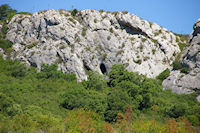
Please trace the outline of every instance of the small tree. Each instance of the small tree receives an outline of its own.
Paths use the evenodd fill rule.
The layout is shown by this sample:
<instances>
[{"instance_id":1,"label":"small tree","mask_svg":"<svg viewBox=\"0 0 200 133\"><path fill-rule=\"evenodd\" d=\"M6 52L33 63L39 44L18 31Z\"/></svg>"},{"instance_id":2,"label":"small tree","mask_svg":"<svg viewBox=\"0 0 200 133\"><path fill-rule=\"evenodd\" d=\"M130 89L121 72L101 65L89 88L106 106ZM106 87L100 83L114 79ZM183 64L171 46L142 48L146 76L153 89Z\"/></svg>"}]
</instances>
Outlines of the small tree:
<instances>
[{"instance_id":1,"label":"small tree","mask_svg":"<svg viewBox=\"0 0 200 133\"><path fill-rule=\"evenodd\" d=\"M10 17L11 15L16 13L17 11L12 9L8 4L4 4L0 6L0 20L4 20L6 17Z\"/></svg>"},{"instance_id":2,"label":"small tree","mask_svg":"<svg viewBox=\"0 0 200 133\"><path fill-rule=\"evenodd\" d=\"M76 16L76 15L78 12L77 8L76 10L75 8L71 13L72 16Z\"/></svg>"}]
</instances>

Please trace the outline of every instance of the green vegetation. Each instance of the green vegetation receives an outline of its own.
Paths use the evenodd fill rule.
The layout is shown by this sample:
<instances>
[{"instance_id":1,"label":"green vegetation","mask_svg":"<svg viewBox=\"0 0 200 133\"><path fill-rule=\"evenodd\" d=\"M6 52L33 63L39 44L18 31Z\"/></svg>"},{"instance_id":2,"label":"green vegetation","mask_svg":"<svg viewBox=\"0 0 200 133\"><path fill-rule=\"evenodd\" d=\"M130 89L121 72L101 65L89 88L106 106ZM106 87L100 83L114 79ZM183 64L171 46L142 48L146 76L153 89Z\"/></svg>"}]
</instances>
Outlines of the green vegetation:
<instances>
[{"instance_id":1,"label":"green vegetation","mask_svg":"<svg viewBox=\"0 0 200 133\"><path fill-rule=\"evenodd\" d=\"M161 34L162 32L162 30L160 30L156 32L155 31L154 35L157 36Z\"/></svg>"},{"instance_id":2,"label":"green vegetation","mask_svg":"<svg viewBox=\"0 0 200 133\"><path fill-rule=\"evenodd\" d=\"M86 33L87 29L85 28L84 27L81 33L81 34L84 38L86 35Z\"/></svg>"},{"instance_id":3,"label":"green vegetation","mask_svg":"<svg viewBox=\"0 0 200 133\"><path fill-rule=\"evenodd\" d=\"M200 132L200 103L197 102L195 94L185 95L180 95L173 93L169 90L163 90L160 82L168 76L170 70L165 70L155 79L151 79L137 73L129 72L124 68L124 65L113 65L108 74L106 71L107 78L97 72L87 71L88 77L88 81L77 82L75 74L65 74L57 70L57 64L47 65L43 64L39 73L36 68L26 66L18 61L5 60L0 56L0 132L5 133L26 132L30 133L43 132L47 133L82 132L112 133L115 132L139 132L154 133L165 132ZM7 51L11 51L12 44L4 39L7 32L7 27L4 22L0 40L0 47ZM182 72L187 72L186 67L183 67L177 59L174 63L174 69L181 69ZM5 21L9 15L9 7L2 10L8 9L8 14L1 12L1 21ZM30 48L36 46L39 42L36 42L26 47ZM74 16L77 14L78 10L74 10L70 13ZM82 31L82 36L86 36L86 27ZM137 63L142 64L138 57ZM119 54L123 53L123 49L117 53ZM102 49L101 45L96 49ZM106 53L102 56L106 58ZM65 46L63 44L61 48Z\"/></svg>"},{"instance_id":4,"label":"green vegetation","mask_svg":"<svg viewBox=\"0 0 200 133\"><path fill-rule=\"evenodd\" d=\"M107 57L107 53L104 53L103 55L103 59L104 61Z\"/></svg>"},{"instance_id":5,"label":"green vegetation","mask_svg":"<svg viewBox=\"0 0 200 133\"><path fill-rule=\"evenodd\" d=\"M180 43L179 41L178 45L181 51L183 51L188 45L185 43Z\"/></svg>"},{"instance_id":6,"label":"green vegetation","mask_svg":"<svg viewBox=\"0 0 200 133\"><path fill-rule=\"evenodd\" d=\"M128 14L128 11L122 11L123 14Z\"/></svg>"},{"instance_id":7,"label":"green vegetation","mask_svg":"<svg viewBox=\"0 0 200 133\"><path fill-rule=\"evenodd\" d=\"M107 40L110 40L112 38L109 36L108 35Z\"/></svg>"},{"instance_id":8,"label":"green vegetation","mask_svg":"<svg viewBox=\"0 0 200 133\"><path fill-rule=\"evenodd\" d=\"M158 79L162 82L164 80L170 75L170 70L168 68L166 69L162 72L156 77Z\"/></svg>"},{"instance_id":9,"label":"green vegetation","mask_svg":"<svg viewBox=\"0 0 200 133\"><path fill-rule=\"evenodd\" d=\"M12 47L13 44L9 41L5 40L1 40L0 38L0 48L1 48L6 51L7 50Z\"/></svg>"},{"instance_id":10,"label":"green vegetation","mask_svg":"<svg viewBox=\"0 0 200 133\"><path fill-rule=\"evenodd\" d=\"M6 19L10 20L17 12L17 11L12 9L9 5L5 4L4 4L0 6L0 21L6 20Z\"/></svg>"},{"instance_id":11,"label":"green vegetation","mask_svg":"<svg viewBox=\"0 0 200 133\"><path fill-rule=\"evenodd\" d=\"M154 55L156 51L155 49L152 49L152 54Z\"/></svg>"},{"instance_id":12,"label":"green vegetation","mask_svg":"<svg viewBox=\"0 0 200 133\"><path fill-rule=\"evenodd\" d=\"M173 61L173 69L175 70L179 70L183 73L188 74L189 73L189 69L186 65L185 67L183 64L182 65L178 59L175 59L174 63Z\"/></svg>"},{"instance_id":13,"label":"green vegetation","mask_svg":"<svg viewBox=\"0 0 200 133\"><path fill-rule=\"evenodd\" d=\"M76 24L76 21L72 18L68 18L68 20L72 22L74 24Z\"/></svg>"},{"instance_id":14,"label":"green vegetation","mask_svg":"<svg viewBox=\"0 0 200 133\"><path fill-rule=\"evenodd\" d=\"M94 22L95 23L97 23L97 19L95 17Z\"/></svg>"},{"instance_id":15,"label":"green vegetation","mask_svg":"<svg viewBox=\"0 0 200 133\"><path fill-rule=\"evenodd\" d=\"M27 46L28 49L30 49L37 45L38 45L39 42L37 41Z\"/></svg>"},{"instance_id":16,"label":"green vegetation","mask_svg":"<svg viewBox=\"0 0 200 133\"><path fill-rule=\"evenodd\" d=\"M71 15L73 16L77 16L75 15L79 12L77 11L79 10L75 9L71 11Z\"/></svg>"},{"instance_id":17,"label":"green vegetation","mask_svg":"<svg viewBox=\"0 0 200 133\"><path fill-rule=\"evenodd\" d=\"M102 9L100 9L99 12L102 13L105 11Z\"/></svg>"},{"instance_id":18,"label":"green vegetation","mask_svg":"<svg viewBox=\"0 0 200 133\"><path fill-rule=\"evenodd\" d=\"M198 130L194 126L200 124L200 104L198 103L193 95L177 95L168 90L164 91L158 81L146 77L137 73L129 72L125 69L123 65L114 65L108 74L110 80L105 80L105 78L97 72L88 72L89 76L87 81L77 82L75 74L64 74L60 71L57 71L57 65L41 65L41 72L37 72L35 68L27 67L19 62L17 61L3 60L1 56L0 61L0 128L0 132L37 132L41 131L46 132L88 132L92 131L102 133L100 132L124 131L128 129L123 126L129 126L134 132L141 131L151 132L151 129L156 132L165 131L169 131L169 124L172 124L171 121L176 122L176 126L185 131L185 125L180 125L180 123L191 123L189 127L193 130ZM160 80L164 79L167 69L159 77ZM136 127L140 122L144 123L140 127ZM158 124L150 127L153 121ZM183 121L179 122L180 118Z\"/></svg>"},{"instance_id":19,"label":"green vegetation","mask_svg":"<svg viewBox=\"0 0 200 133\"><path fill-rule=\"evenodd\" d=\"M145 42L147 39L148 38L142 38L142 42Z\"/></svg>"},{"instance_id":20,"label":"green vegetation","mask_svg":"<svg viewBox=\"0 0 200 133\"><path fill-rule=\"evenodd\" d=\"M149 22L150 28L152 28L153 23Z\"/></svg>"},{"instance_id":21,"label":"green vegetation","mask_svg":"<svg viewBox=\"0 0 200 133\"><path fill-rule=\"evenodd\" d=\"M140 52L142 52L144 47L142 44L141 44L139 48L140 50Z\"/></svg>"},{"instance_id":22,"label":"green vegetation","mask_svg":"<svg viewBox=\"0 0 200 133\"><path fill-rule=\"evenodd\" d=\"M178 34L174 33L176 36L180 38L180 41L185 42L187 43L189 39L189 35L187 34L183 35L185 34ZM178 43L177 39L176 40Z\"/></svg>"},{"instance_id":23,"label":"green vegetation","mask_svg":"<svg viewBox=\"0 0 200 133\"><path fill-rule=\"evenodd\" d=\"M134 63L141 64L142 62L142 60L138 59L139 60L134 60Z\"/></svg>"},{"instance_id":24,"label":"green vegetation","mask_svg":"<svg viewBox=\"0 0 200 133\"><path fill-rule=\"evenodd\" d=\"M114 32L112 27L108 30L112 33Z\"/></svg>"}]
</instances>

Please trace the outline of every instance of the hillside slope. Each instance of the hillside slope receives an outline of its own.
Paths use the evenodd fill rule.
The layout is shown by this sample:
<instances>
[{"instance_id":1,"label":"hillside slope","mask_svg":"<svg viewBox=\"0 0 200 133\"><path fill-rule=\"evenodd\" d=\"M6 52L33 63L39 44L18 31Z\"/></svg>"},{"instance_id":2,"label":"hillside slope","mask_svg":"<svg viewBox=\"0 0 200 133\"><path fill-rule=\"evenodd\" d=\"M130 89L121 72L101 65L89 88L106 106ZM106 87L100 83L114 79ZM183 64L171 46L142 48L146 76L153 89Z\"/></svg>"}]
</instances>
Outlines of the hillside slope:
<instances>
[{"instance_id":1,"label":"hillside slope","mask_svg":"<svg viewBox=\"0 0 200 133\"><path fill-rule=\"evenodd\" d=\"M138 72L152 78L156 77L161 72L167 68L171 68L170 66L174 60L176 55L181 52L178 44L180 38L167 30L154 23L151 23L127 12L108 12L92 10L85 10L79 11L75 10L71 11L61 10L50 10L33 13L35 14L19 14L14 16L8 24L8 30L6 38L14 44L13 47L14 51L9 56L13 59L17 59L30 65L36 67L41 68L41 64L58 64L58 68L64 72L71 73L75 73L79 81L87 79L87 70L97 71L104 74L109 72L112 65L117 64L125 64L127 70L134 72ZM5 59L9 55L4 55Z\"/></svg>"}]
</instances>

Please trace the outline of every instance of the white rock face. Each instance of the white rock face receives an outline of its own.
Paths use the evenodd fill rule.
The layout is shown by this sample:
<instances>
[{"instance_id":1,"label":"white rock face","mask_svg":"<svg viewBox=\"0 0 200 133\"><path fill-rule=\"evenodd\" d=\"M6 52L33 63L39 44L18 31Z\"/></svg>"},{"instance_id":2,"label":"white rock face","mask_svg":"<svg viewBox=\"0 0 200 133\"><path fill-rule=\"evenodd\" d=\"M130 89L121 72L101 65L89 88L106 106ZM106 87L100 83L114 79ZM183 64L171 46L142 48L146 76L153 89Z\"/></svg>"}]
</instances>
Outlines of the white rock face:
<instances>
[{"instance_id":1,"label":"white rock face","mask_svg":"<svg viewBox=\"0 0 200 133\"><path fill-rule=\"evenodd\" d=\"M176 41L176 36L172 33L154 23L151 23L140 18L135 15L123 12L113 13L103 12L99 12L95 10L83 10L78 12L76 16L72 16L70 11L60 10L61 11L51 10L35 13L32 15L18 15L14 16L8 25L9 31L8 29L7 39L14 43L13 49L16 51L12 55L12 59L18 59L30 65L40 68L42 63L49 64L55 63L58 64L59 69L68 73L75 73L80 81L88 78L85 70L97 71L100 73L108 73L113 64L124 64L129 71L138 72L152 78L156 76L171 65L175 57L174 56L180 52L179 48Z\"/></svg>"},{"instance_id":2,"label":"white rock face","mask_svg":"<svg viewBox=\"0 0 200 133\"><path fill-rule=\"evenodd\" d=\"M188 74L180 73L180 71L173 71L171 72L169 77L165 80L164 80L162 84L164 89L170 89L175 92L180 94L185 93L187 94L190 93L200 90L200 19L198 19L194 27L194 29L190 36L190 45L184 52L181 57L181 64L189 69L189 70ZM197 98L200 102L200 96L199 96Z\"/></svg>"}]
</instances>

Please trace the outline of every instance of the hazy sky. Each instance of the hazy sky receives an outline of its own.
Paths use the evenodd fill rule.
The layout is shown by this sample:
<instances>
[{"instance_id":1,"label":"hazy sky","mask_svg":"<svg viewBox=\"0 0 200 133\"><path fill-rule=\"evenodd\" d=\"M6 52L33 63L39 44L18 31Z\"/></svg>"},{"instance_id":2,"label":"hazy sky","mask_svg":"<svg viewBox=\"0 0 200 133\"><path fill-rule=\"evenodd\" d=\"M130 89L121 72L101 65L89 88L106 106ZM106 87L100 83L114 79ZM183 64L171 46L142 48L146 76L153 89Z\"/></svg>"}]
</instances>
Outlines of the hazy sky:
<instances>
[{"instance_id":1,"label":"hazy sky","mask_svg":"<svg viewBox=\"0 0 200 133\"><path fill-rule=\"evenodd\" d=\"M9 4L13 9L17 9L19 11L30 12L34 12L42 10L51 9L65 9L70 10L76 8L79 10L84 9L94 9L98 10L102 9L106 11L123 11L125 10L142 18L149 21L154 22L171 31L182 34L190 34L192 30L193 25L200 16L200 0L0 0L0 4Z\"/></svg>"}]
</instances>

